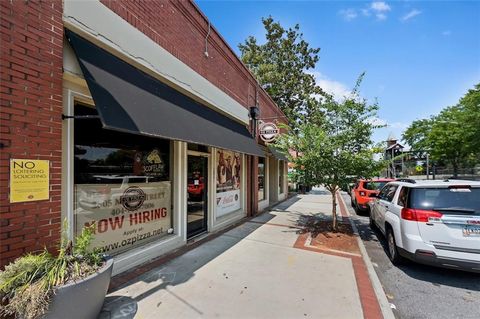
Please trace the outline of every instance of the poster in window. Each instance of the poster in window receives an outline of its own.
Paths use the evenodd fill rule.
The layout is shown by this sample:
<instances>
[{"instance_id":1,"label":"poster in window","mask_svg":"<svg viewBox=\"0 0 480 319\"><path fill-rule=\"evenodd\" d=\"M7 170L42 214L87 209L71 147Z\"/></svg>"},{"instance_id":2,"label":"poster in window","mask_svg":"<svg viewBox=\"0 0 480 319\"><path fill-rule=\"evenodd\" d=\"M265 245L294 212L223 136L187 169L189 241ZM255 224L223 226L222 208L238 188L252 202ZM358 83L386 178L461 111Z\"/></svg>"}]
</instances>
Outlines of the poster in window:
<instances>
[{"instance_id":1,"label":"poster in window","mask_svg":"<svg viewBox=\"0 0 480 319\"><path fill-rule=\"evenodd\" d=\"M217 150L216 185L216 216L219 217L238 210L241 208L241 154L235 152L223 150Z\"/></svg>"},{"instance_id":2,"label":"poster in window","mask_svg":"<svg viewBox=\"0 0 480 319\"><path fill-rule=\"evenodd\" d=\"M128 176L121 177L114 176L110 178L122 178L122 183L98 184L75 184L75 230L78 235L84 227L94 224L95 234L91 246L100 249L106 253L112 255L159 238L167 234L171 226L171 190L169 181L157 182L148 182L149 177L144 176L144 183L137 182L140 177L135 176L136 182L131 184Z\"/></svg>"}]
</instances>

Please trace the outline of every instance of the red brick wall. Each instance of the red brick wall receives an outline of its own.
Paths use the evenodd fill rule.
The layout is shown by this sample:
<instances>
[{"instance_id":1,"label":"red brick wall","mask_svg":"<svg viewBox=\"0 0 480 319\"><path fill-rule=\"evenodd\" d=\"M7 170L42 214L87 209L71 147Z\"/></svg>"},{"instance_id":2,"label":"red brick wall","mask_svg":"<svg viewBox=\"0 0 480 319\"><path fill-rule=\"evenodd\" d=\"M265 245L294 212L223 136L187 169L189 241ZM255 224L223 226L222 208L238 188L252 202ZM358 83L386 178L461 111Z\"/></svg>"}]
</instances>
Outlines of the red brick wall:
<instances>
[{"instance_id":1,"label":"red brick wall","mask_svg":"<svg viewBox=\"0 0 480 319\"><path fill-rule=\"evenodd\" d=\"M16 1L0 1L1 10L0 19L1 31L0 60L1 77L0 106L0 141L3 146L0 151L0 268L24 252L55 247L60 237L61 219L61 136L62 92L62 60L63 42L62 1ZM9 204L9 160L12 158L42 159L50 160L50 200L13 204Z\"/></svg>"},{"instance_id":2,"label":"red brick wall","mask_svg":"<svg viewBox=\"0 0 480 319\"><path fill-rule=\"evenodd\" d=\"M0 1L0 33L1 37L0 54L0 140L1 146L0 155L0 268L24 252L56 247L60 238L61 220L61 183L62 75L63 32L61 0L31 1ZM213 27L208 40L209 58L205 57L205 40L208 30L208 21L195 4L188 1L155 1L101 0L105 5L229 95L245 107L254 106L256 81ZM9 204L9 161L13 158L42 159L50 160L50 200L13 204ZM272 117L282 115L267 94L260 90L259 99L262 117Z\"/></svg>"},{"instance_id":3,"label":"red brick wall","mask_svg":"<svg viewBox=\"0 0 480 319\"><path fill-rule=\"evenodd\" d=\"M261 113L261 118L267 118L266 121L277 121L285 122L283 114L268 95L260 88L252 75L212 25L208 39L208 57L205 56L205 40L209 30L208 20L193 2L185 0L165 0L159 1L141 0L137 1L125 0L100 0L103 4L146 35L173 55L237 101L246 108L255 105L256 87L258 91L258 101ZM252 186L252 169L257 177L258 171L258 159L256 159L252 168L250 162L247 166L247 204L252 200L252 190L254 203L253 213L249 203L247 206L249 215L257 214L258 210L258 188L256 176Z\"/></svg>"},{"instance_id":4,"label":"red brick wall","mask_svg":"<svg viewBox=\"0 0 480 319\"><path fill-rule=\"evenodd\" d=\"M236 100L245 107L255 106L255 86L256 82L248 70L242 63L213 26L208 37L208 57L204 56L205 48L205 41L208 31L208 21L195 4L189 1L173 0L154 1L146 0L135 1L125 0L101 0L101 2L125 20L208 80ZM282 114L269 97L261 101L260 106L262 114Z\"/></svg>"}]
</instances>

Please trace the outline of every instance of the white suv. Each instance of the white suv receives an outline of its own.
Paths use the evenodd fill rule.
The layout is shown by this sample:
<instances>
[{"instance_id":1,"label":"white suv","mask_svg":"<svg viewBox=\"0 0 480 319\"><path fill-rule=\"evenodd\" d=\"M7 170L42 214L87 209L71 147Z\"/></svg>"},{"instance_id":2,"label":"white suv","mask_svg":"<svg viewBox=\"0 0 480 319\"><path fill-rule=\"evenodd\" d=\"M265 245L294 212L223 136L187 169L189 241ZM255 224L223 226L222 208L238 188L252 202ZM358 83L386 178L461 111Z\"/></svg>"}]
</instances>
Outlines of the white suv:
<instances>
[{"instance_id":1,"label":"white suv","mask_svg":"<svg viewBox=\"0 0 480 319\"><path fill-rule=\"evenodd\" d=\"M405 258L422 263L444 267L461 269L480 273L480 182L457 180L435 181L424 181L405 180L390 182L384 186L374 201L370 202L371 209L370 218L370 227L377 226L386 237L388 246L389 257L393 264L398 264Z\"/></svg>"}]
</instances>

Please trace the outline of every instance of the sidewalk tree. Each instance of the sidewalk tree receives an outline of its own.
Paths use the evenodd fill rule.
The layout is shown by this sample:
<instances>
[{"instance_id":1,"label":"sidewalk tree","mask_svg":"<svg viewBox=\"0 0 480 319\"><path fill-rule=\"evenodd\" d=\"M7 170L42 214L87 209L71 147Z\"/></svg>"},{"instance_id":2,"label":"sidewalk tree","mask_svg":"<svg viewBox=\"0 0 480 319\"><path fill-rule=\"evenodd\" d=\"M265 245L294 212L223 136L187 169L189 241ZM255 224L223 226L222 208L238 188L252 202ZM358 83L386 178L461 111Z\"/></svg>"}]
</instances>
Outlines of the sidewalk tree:
<instances>
[{"instance_id":1,"label":"sidewalk tree","mask_svg":"<svg viewBox=\"0 0 480 319\"><path fill-rule=\"evenodd\" d=\"M322 102L314 112L318 120L301 123L297 134L292 134L291 130L281 135L277 145L284 150L293 150L299 153L299 157L289 159L297 168L309 173L304 175L307 184L314 185L324 185L331 194L332 202L333 230L337 231L336 195L342 185L348 184L354 176L368 178L379 175L384 166L382 161L374 160L374 154L382 152L380 148L375 147L371 137L374 129L379 127L373 120L376 116L378 108L377 103L371 104L359 96L359 87L364 74L362 74L351 94L338 101L331 96L326 95Z\"/></svg>"},{"instance_id":2,"label":"sidewalk tree","mask_svg":"<svg viewBox=\"0 0 480 319\"><path fill-rule=\"evenodd\" d=\"M254 36L248 37L245 42L239 45L242 60L254 75L260 84L285 114L291 127L295 127L300 122L307 119L318 102L318 96L322 94L322 89L316 84L315 77L308 71L314 69L319 57L320 48L313 48L304 40L298 24L291 28L286 29L271 17L261 19L266 33L266 42L260 45Z\"/></svg>"}]
</instances>

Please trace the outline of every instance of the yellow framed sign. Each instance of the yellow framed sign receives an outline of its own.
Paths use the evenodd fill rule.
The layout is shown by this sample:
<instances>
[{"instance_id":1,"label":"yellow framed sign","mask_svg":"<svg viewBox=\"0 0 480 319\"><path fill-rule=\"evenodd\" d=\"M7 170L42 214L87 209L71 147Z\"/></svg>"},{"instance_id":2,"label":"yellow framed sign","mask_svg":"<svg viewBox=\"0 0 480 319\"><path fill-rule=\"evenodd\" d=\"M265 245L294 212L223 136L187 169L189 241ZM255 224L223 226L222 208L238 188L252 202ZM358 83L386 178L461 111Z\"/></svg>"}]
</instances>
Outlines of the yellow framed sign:
<instances>
[{"instance_id":1,"label":"yellow framed sign","mask_svg":"<svg viewBox=\"0 0 480 319\"><path fill-rule=\"evenodd\" d=\"M17 159L10 159L10 203L35 201L42 200L49 200L49 160Z\"/></svg>"}]
</instances>

